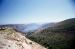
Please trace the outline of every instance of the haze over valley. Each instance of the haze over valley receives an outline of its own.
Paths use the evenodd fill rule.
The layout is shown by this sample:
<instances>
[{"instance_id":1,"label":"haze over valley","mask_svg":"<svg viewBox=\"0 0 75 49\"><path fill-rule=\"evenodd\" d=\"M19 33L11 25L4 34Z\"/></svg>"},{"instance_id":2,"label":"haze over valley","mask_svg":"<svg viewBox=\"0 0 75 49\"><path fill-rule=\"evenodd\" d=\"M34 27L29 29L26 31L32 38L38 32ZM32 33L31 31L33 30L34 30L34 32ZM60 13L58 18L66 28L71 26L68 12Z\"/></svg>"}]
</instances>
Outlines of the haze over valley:
<instances>
[{"instance_id":1,"label":"haze over valley","mask_svg":"<svg viewBox=\"0 0 75 49\"><path fill-rule=\"evenodd\" d=\"M75 49L75 0L0 0L0 49Z\"/></svg>"}]
</instances>

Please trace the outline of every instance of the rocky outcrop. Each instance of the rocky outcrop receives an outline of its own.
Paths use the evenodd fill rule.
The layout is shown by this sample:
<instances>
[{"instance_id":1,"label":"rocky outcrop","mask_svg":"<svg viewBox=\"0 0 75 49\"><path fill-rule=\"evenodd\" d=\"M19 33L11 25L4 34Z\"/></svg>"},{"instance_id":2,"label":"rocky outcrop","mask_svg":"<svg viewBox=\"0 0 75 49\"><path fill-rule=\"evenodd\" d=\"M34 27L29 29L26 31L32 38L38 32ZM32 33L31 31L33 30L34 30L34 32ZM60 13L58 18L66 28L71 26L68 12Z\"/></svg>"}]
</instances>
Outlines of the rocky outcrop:
<instances>
[{"instance_id":1,"label":"rocky outcrop","mask_svg":"<svg viewBox=\"0 0 75 49\"><path fill-rule=\"evenodd\" d=\"M13 29L10 28L5 30L0 30L0 49L46 49L46 48L40 45L39 44L32 41L25 37L24 34L22 34L13 30Z\"/></svg>"}]
</instances>

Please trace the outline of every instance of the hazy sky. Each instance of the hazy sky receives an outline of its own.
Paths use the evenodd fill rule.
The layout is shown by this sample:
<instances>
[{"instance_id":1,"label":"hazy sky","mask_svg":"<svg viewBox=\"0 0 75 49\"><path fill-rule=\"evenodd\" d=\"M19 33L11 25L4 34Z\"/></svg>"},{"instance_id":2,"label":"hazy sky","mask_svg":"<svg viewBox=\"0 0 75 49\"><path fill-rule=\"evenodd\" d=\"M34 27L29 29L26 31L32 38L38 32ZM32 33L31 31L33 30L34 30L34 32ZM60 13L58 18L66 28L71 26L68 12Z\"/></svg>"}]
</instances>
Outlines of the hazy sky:
<instances>
[{"instance_id":1,"label":"hazy sky","mask_svg":"<svg viewBox=\"0 0 75 49\"><path fill-rule=\"evenodd\" d=\"M73 0L74 2L71 2L71 0L0 0L0 24L7 24L16 23L14 24L19 23L40 23L53 22L57 22L70 18L75 18L74 9L73 3L74 5L75 1L75 0Z\"/></svg>"}]
</instances>

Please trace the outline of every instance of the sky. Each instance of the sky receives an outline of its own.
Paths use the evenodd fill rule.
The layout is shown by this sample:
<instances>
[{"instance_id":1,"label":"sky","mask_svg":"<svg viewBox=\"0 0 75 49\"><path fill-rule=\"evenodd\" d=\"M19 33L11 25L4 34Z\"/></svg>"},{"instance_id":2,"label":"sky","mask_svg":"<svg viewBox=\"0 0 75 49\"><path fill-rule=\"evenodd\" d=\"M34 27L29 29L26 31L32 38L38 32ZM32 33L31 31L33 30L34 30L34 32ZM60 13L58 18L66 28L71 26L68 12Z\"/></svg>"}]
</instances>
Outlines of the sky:
<instances>
[{"instance_id":1,"label":"sky","mask_svg":"<svg viewBox=\"0 0 75 49\"><path fill-rule=\"evenodd\" d=\"M73 18L75 18L75 13L74 15L75 11L74 13L75 9L74 10L75 6L75 0L0 0L0 24L26 24L33 23L37 23L41 24L42 23L53 22L57 22L62 21L66 19Z\"/></svg>"}]
</instances>

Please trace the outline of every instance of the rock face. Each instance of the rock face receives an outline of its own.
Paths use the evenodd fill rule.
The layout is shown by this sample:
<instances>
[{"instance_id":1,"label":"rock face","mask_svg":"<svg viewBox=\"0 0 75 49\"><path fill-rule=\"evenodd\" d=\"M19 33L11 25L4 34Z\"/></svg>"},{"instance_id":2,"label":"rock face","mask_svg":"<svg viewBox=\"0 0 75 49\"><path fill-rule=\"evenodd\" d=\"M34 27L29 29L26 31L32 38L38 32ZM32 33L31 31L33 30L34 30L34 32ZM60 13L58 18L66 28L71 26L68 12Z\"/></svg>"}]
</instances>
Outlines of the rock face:
<instances>
[{"instance_id":1,"label":"rock face","mask_svg":"<svg viewBox=\"0 0 75 49\"><path fill-rule=\"evenodd\" d=\"M13 30L13 29L10 28L5 30L0 30L0 49L46 49L46 48L28 39L22 34Z\"/></svg>"}]
</instances>

